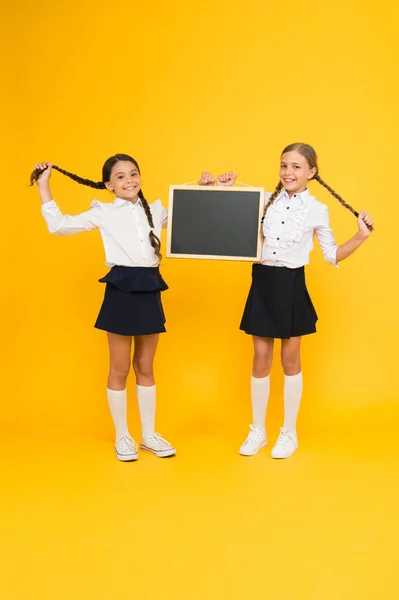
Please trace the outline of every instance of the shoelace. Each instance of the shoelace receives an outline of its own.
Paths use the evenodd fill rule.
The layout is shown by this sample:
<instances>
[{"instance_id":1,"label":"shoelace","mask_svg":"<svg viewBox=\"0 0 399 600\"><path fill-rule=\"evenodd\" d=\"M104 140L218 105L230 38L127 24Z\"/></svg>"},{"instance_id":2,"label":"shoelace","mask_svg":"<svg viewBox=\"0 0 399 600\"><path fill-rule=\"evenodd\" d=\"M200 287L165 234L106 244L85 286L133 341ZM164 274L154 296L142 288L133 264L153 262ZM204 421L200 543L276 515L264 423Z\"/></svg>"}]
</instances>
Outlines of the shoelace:
<instances>
[{"instance_id":1,"label":"shoelace","mask_svg":"<svg viewBox=\"0 0 399 600\"><path fill-rule=\"evenodd\" d=\"M171 447L170 443L162 437L159 433L156 433L151 436L150 436L148 441L154 443L160 450L167 449Z\"/></svg>"},{"instance_id":2,"label":"shoelace","mask_svg":"<svg viewBox=\"0 0 399 600\"><path fill-rule=\"evenodd\" d=\"M243 445L245 446L246 445L259 440L262 436L262 433L260 429L254 428L251 424L250 426L250 432L248 436Z\"/></svg>"},{"instance_id":3,"label":"shoelace","mask_svg":"<svg viewBox=\"0 0 399 600\"><path fill-rule=\"evenodd\" d=\"M293 441L293 436L290 432L286 431L281 431L278 438L277 443L279 445L281 445L285 447L289 445L289 443Z\"/></svg>"},{"instance_id":4,"label":"shoelace","mask_svg":"<svg viewBox=\"0 0 399 600\"><path fill-rule=\"evenodd\" d=\"M124 451L131 452L137 452L138 448L136 442L131 438L127 436L123 436L119 441L121 445L121 449Z\"/></svg>"}]
</instances>

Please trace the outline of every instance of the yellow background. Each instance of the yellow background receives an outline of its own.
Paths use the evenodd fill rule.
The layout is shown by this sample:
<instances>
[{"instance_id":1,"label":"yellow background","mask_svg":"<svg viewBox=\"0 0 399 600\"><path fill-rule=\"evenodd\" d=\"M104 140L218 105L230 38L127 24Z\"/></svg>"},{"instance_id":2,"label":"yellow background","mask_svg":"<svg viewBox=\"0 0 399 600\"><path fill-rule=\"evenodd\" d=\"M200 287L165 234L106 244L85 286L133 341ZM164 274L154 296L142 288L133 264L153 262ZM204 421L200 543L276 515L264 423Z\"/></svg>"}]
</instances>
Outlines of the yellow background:
<instances>
[{"instance_id":1,"label":"yellow background","mask_svg":"<svg viewBox=\"0 0 399 600\"><path fill-rule=\"evenodd\" d=\"M26 547L21 561L21 540L45 536L53 526L43 520L59 502L41 494L50 480L59 482L58 491L78 512L72 530L62 514L65 531L33 553L39 564L53 558L57 540L70 535L63 564L72 574L79 572L81 580L52 598L97 598L131 590L133 596L149 587L167 598L241 597L246 593L273 594L273 598L336 599L378 596L377 580L362 575L381 554L376 548L387 541L378 527L357 530L352 516L374 487L373 478L352 489L353 513L331 515L337 503L322 503L330 493L341 499L356 474L370 475L362 461L375 443L384 457L385 431L398 420L397 337L397 231L398 75L398 4L350 0L333 2L190 1L109 3L89 1L58 3L44 1L39 4L22 0L3 7L1 36L4 54L2 109L2 257L1 332L3 458L16 460L8 465L9 483L28 501L26 483L33 485L38 521L21 505L25 518L16 534L7 528L9 571L7 598L21 598L27 584L18 575L32 564ZM146 198L167 203L169 185L196 180L203 169L216 174L234 168L241 181L273 190L277 182L280 150L289 143L302 140L316 147L322 177L358 210L365 208L375 218L375 235L337 270L324 263L318 247L307 270L308 286L319 315L318 334L303 340L304 399L299 424L300 441L310 440L305 466L310 481L294 468L302 458L292 459L289 467L267 467L267 455L236 465L237 451L250 421L249 382L253 343L238 328L250 281L250 263L165 259L161 270L171 289L163 295L169 333L162 336L156 360L158 392L158 428L183 451L170 477L156 470L166 468L147 459L138 467L139 481L115 464L111 447L113 433L105 398L108 357L105 335L92 327L105 290L97 281L106 271L99 233L57 239L49 234L41 216L38 192L26 186L34 163L45 159L84 177L100 180L103 161L116 152L132 154L140 164ZM79 504L79 485L93 495L95 472L101 479L103 455L109 479L97 490L119 506L145 486L152 495L136 507L141 520L129 527L119 514L118 538L90 545L94 530L113 531L105 499L88 539L75 542L83 553L95 557L104 550L96 578L84 577L73 560L76 545L71 533L79 531L94 503ZM93 198L112 200L105 192L94 192L54 172L51 182L54 196L65 213L85 211ZM360 538L359 546L347 551L352 556L370 542L368 566L359 561L354 588L332 560L342 543L333 536L340 526L353 526L347 539ZM310 189L319 200L329 205L332 227L340 244L356 232L356 219L314 181ZM282 419L282 377L276 348L268 422L272 441ZM328 538L326 562L303 561L292 579L276 568L307 548L311 558ZM45 590L38 570L30 568L37 578L27 597L50 597L64 576L61 569ZM271 507L264 506L257 494L259 481L268 487L264 469L273 469L271 485L280 491ZM350 439L361 436L365 454L358 457L363 466L342 472L335 462L337 455L345 462L358 451ZM132 564L141 565L139 578L109 557L120 550L124 567L131 538L134 547ZM151 558L151 550L167 555L171 549L171 569L155 584L159 558ZM41 475L28 477L19 459L33 457L45 466ZM314 482L328 471L335 474L316 503ZM139 437L133 380L130 384L132 430ZM294 480L303 512L294 520L291 499ZM306 529L303 518L311 511L308 498L321 519ZM326 439L332 439L328 460L315 459ZM274 549L253 542L258 533L274 543ZM225 509L232 520L221 527L217 511ZM371 506L387 511L386 499L370 500ZM331 529L325 538L318 527L331 519ZM141 543L146 550L143 564L136 562ZM176 516L182 529L163 526ZM282 523L266 520L282 509ZM85 460L94 461L93 472L85 473ZM210 550L212 558L202 571L201 562ZM76 487L75 473L80 481L74 496L65 481ZM234 547L234 526L241 527ZM391 488L390 499L397 498L397 488ZM9 509L20 506L14 496ZM94 451L95 439L105 445ZM181 588L183 579L194 588Z\"/></svg>"}]
</instances>

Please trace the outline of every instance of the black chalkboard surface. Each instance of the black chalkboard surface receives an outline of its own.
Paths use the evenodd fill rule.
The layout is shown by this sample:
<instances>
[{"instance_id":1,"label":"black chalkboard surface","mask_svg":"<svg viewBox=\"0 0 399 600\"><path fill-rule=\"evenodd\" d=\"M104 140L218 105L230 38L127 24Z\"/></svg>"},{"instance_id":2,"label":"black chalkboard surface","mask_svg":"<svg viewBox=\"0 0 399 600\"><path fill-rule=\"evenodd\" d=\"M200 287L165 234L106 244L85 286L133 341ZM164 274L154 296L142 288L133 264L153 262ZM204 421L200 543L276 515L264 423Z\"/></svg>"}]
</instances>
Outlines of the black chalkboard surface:
<instances>
[{"instance_id":1,"label":"black chalkboard surface","mask_svg":"<svg viewBox=\"0 0 399 600\"><path fill-rule=\"evenodd\" d=\"M264 188L232 187L170 186L168 214L167 257L214 259L253 261L260 261L262 244L260 233L264 202Z\"/></svg>"}]
</instances>

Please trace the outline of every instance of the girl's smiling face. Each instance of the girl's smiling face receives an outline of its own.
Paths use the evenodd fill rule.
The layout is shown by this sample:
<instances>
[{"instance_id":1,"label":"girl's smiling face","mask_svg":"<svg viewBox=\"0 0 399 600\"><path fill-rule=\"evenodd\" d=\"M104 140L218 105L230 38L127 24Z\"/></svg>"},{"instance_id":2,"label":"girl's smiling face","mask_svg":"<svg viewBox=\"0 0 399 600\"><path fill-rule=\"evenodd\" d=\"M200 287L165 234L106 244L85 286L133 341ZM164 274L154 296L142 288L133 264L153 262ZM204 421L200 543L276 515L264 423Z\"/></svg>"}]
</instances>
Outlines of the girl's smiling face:
<instances>
[{"instance_id":1,"label":"girl's smiling face","mask_svg":"<svg viewBox=\"0 0 399 600\"><path fill-rule=\"evenodd\" d=\"M109 181L104 183L108 189L114 192L116 196L124 200L135 202L137 201L138 195L141 188L141 177L138 168L131 161L118 161L113 165L110 176Z\"/></svg>"},{"instance_id":2,"label":"girl's smiling face","mask_svg":"<svg viewBox=\"0 0 399 600\"><path fill-rule=\"evenodd\" d=\"M317 168L310 168L307 160L298 151L292 151L286 153L281 156L280 169L280 181L290 197L295 194L303 192L307 187L308 181L313 178L317 171Z\"/></svg>"}]
</instances>

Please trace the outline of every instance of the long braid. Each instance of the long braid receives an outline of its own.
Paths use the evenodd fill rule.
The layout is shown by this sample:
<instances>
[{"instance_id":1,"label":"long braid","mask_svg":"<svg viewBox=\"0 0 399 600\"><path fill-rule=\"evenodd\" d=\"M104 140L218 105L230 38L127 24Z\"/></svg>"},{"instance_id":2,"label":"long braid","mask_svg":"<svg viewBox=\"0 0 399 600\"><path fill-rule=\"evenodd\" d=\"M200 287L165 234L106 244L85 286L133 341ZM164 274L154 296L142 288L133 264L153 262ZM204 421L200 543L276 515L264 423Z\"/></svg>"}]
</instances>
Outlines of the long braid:
<instances>
[{"instance_id":1,"label":"long braid","mask_svg":"<svg viewBox=\"0 0 399 600\"><path fill-rule=\"evenodd\" d=\"M323 180L321 178L317 172L316 175L312 178L315 180L329 191L344 207L352 212L357 219L359 217L359 213L351 206ZM373 226L366 225L370 231L374 230Z\"/></svg>"},{"instance_id":2,"label":"long braid","mask_svg":"<svg viewBox=\"0 0 399 600\"><path fill-rule=\"evenodd\" d=\"M349 210L357 217L359 216L359 213L352 207L337 193L323 180L321 178L317 173L313 178L315 180L329 191L343 206Z\"/></svg>"},{"instance_id":3,"label":"long braid","mask_svg":"<svg viewBox=\"0 0 399 600\"><path fill-rule=\"evenodd\" d=\"M144 210L146 214L149 225L153 230L154 224L152 215L150 207L141 189L138 194L143 206ZM159 238L155 235L152 229L149 234L151 244L154 250L157 257L161 262L162 256L160 250L161 246L161 242Z\"/></svg>"},{"instance_id":4,"label":"long braid","mask_svg":"<svg viewBox=\"0 0 399 600\"><path fill-rule=\"evenodd\" d=\"M91 180L83 178L80 177L72 173L66 171L54 165L53 168L55 169L66 176L70 178L74 181L80 184L91 187L97 189L106 189L105 183L103 182L95 182Z\"/></svg>"},{"instance_id":5,"label":"long braid","mask_svg":"<svg viewBox=\"0 0 399 600\"><path fill-rule=\"evenodd\" d=\"M264 208L263 215L261 221L262 226L268 209L277 197L283 188L283 184L280 181L271 195L267 203ZM262 228L262 235L263 233L263 226Z\"/></svg>"},{"instance_id":6,"label":"long braid","mask_svg":"<svg viewBox=\"0 0 399 600\"><path fill-rule=\"evenodd\" d=\"M56 170L80 184L91 187L97 189L106 189L105 183L101 182L95 182L91 180L80 177L74 174L64 170L57 166L53 164L52 168ZM38 178L44 171L43 169L35 169L32 173L30 177L30 182L31 186L36 182Z\"/></svg>"}]
</instances>

